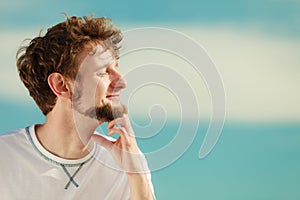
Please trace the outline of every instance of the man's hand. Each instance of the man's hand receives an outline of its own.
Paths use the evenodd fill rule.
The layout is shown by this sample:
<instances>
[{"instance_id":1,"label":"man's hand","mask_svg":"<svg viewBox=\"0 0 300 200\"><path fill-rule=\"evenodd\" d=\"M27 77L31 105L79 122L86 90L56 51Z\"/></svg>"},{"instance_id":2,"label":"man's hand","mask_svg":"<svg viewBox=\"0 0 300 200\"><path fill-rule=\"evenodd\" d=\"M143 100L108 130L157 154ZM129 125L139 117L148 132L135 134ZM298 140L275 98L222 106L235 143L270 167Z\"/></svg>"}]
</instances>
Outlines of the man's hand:
<instances>
[{"instance_id":1,"label":"man's hand","mask_svg":"<svg viewBox=\"0 0 300 200\"><path fill-rule=\"evenodd\" d=\"M140 151L137 144L134 133L129 120L128 115L124 115L122 118L118 118L108 123L107 128L109 130L108 135L110 136L114 134L120 134L119 138L115 141L111 141L99 135L93 135L92 138L95 142L104 147L111 153L118 165L128 173L142 172L148 169L143 169L143 156Z\"/></svg>"},{"instance_id":2,"label":"man's hand","mask_svg":"<svg viewBox=\"0 0 300 200\"><path fill-rule=\"evenodd\" d=\"M111 153L118 165L126 171L130 187L131 197L132 200L148 200L155 199L147 177L145 173L142 173L149 169L145 165L145 159L143 155L139 149L136 141L134 133L129 120L128 115L124 115L122 118L118 118L108 123L107 128L109 130L108 135L119 134L119 138L115 141L111 141L99 135L93 135L92 138L95 142L104 147Z\"/></svg>"}]
</instances>

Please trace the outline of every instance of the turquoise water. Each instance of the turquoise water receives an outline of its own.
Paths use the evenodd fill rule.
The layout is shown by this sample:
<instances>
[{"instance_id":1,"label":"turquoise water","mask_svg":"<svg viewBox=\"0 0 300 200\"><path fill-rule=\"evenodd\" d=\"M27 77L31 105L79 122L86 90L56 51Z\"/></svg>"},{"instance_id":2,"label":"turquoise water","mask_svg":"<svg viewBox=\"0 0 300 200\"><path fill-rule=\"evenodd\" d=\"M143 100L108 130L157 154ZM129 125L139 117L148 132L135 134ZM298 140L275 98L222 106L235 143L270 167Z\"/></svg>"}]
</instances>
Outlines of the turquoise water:
<instances>
[{"instance_id":1,"label":"turquoise water","mask_svg":"<svg viewBox=\"0 0 300 200\"><path fill-rule=\"evenodd\" d=\"M207 123L202 122L198 130L197 134L192 144L183 155L177 161L166 167L152 173L153 181L157 197L157 199L172 200L179 199L232 200L254 200L264 199L280 200L284 199L293 200L300 200L300 125L289 123L259 124L226 122L221 136L217 144L213 150L205 159L199 160L198 157L199 147L201 146L207 127ZM24 127L36 123L42 123L44 118L33 103L26 106L15 103L2 101L0 104L1 115L0 116L1 121L0 132L4 132L9 130ZM173 137L179 123L175 121L167 121L166 125L158 135L149 140L141 139L138 141L143 151L150 151L163 146Z\"/></svg>"},{"instance_id":2,"label":"turquoise water","mask_svg":"<svg viewBox=\"0 0 300 200\"><path fill-rule=\"evenodd\" d=\"M225 199L245 200L262 199L300 199L300 160L299 156L300 150L300 127L296 125L257 125L253 124L249 125L233 124L227 123L225 127L218 143L209 156L202 160L197 160L197 154L203 138L197 137L190 149L176 162L168 168L154 173L154 181L156 185L158 195L163 199L212 199L216 200Z\"/></svg>"}]
</instances>

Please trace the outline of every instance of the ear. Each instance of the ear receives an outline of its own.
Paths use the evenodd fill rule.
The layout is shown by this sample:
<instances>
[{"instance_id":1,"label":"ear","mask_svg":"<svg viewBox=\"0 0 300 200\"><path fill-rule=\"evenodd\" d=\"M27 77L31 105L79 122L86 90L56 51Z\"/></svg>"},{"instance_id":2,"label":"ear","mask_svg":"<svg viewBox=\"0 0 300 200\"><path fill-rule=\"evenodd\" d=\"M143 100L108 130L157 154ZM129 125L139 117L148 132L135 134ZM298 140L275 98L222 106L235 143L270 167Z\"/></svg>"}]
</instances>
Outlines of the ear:
<instances>
[{"instance_id":1,"label":"ear","mask_svg":"<svg viewBox=\"0 0 300 200\"><path fill-rule=\"evenodd\" d=\"M48 77L48 83L50 87L54 94L58 97L67 98L71 98L71 91L70 89L67 81L63 75L59 73L56 72L51 74Z\"/></svg>"}]
</instances>

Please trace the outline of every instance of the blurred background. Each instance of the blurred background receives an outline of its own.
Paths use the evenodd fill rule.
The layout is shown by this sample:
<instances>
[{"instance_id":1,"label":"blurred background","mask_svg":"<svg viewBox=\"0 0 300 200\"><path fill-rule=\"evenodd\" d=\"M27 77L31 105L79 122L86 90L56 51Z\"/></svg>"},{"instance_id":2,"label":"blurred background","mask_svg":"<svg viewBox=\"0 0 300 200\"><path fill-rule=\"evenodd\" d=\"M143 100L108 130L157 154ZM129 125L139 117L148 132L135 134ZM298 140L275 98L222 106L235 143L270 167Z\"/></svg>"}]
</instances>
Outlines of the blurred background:
<instances>
[{"instance_id":1,"label":"blurred background","mask_svg":"<svg viewBox=\"0 0 300 200\"><path fill-rule=\"evenodd\" d=\"M0 2L0 97L0 133L38 123L43 123L44 117L39 110L18 78L15 55L18 48L24 39L36 37L41 30L45 33L48 27L65 20L63 13L80 16L90 15L110 17L116 25L124 31L144 27L161 27L175 30L191 38L205 49L218 70L223 80L226 96L226 118L221 137L211 153L203 159L198 158L199 149L207 130L212 110L210 95L202 78L191 71L184 75L193 90L198 105L189 105L199 111L199 125L196 135L189 146L177 160L152 173L153 182L157 199L201 199L212 200L229 199L234 200L245 199L300 199L300 104L300 0L254 0L202 1L190 0L184 1L172 0L161 1L155 0L147 2L134 0L130 1L98 1L94 0L82 1L40 1L34 0L22 1L12 0ZM167 145L176 135L176 130L182 120L193 122L193 119L181 119L179 105L175 96L165 89L153 85L132 92L131 102L127 102L132 119L136 127L148 127L147 134L151 135L151 131L155 129L155 137L147 137L142 133L138 133L141 149L145 152L155 151ZM130 68L151 62L165 64L181 73L189 71L191 67L173 55L155 50L143 50L120 58L120 70L126 74ZM153 109L153 105L159 105L161 109ZM182 72L179 70L183 65L187 65ZM157 123L149 127L151 123Z\"/></svg>"}]
</instances>

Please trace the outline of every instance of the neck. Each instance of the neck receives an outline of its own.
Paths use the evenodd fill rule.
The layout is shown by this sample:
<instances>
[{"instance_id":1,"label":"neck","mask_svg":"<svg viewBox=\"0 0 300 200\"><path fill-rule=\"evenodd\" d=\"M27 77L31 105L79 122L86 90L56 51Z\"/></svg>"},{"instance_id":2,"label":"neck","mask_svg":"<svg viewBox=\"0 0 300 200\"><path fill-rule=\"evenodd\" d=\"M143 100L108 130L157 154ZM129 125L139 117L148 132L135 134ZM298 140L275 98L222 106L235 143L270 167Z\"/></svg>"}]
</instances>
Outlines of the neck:
<instances>
[{"instance_id":1,"label":"neck","mask_svg":"<svg viewBox=\"0 0 300 200\"><path fill-rule=\"evenodd\" d=\"M45 123L36 127L36 134L39 141L48 151L59 157L67 159L79 159L89 154L93 147L93 142L91 142L91 136L94 132L97 127L94 120L91 124L91 120L85 119L87 117L80 116L74 117L73 112L61 112L62 108L55 109L47 115ZM77 118L77 120L73 119Z\"/></svg>"}]
</instances>

